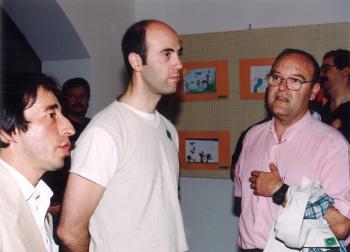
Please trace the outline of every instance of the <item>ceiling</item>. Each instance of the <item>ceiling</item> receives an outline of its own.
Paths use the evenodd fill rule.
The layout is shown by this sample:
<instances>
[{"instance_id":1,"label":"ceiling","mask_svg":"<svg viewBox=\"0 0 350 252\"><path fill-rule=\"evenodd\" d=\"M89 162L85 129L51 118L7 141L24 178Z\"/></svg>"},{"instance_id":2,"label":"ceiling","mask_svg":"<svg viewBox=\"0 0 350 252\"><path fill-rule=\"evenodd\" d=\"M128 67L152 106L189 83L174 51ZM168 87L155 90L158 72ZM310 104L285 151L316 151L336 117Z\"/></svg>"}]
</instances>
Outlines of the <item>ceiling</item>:
<instances>
[{"instance_id":1,"label":"ceiling","mask_svg":"<svg viewBox=\"0 0 350 252\"><path fill-rule=\"evenodd\" d=\"M21 31L40 59L42 61L51 61L73 59L90 58L88 53L79 36L65 14L55 0L1 0L0 5L5 10Z\"/></svg>"}]
</instances>

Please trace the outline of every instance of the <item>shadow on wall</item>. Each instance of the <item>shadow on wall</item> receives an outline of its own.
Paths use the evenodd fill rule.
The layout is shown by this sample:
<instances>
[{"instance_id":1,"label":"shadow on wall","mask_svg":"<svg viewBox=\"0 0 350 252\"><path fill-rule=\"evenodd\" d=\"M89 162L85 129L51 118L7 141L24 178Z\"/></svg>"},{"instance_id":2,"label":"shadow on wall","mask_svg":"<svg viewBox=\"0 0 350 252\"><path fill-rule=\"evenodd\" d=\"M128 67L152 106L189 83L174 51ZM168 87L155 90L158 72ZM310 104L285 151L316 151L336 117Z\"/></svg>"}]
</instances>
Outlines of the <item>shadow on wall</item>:
<instances>
[{"instance_id":1,"label":"shadow on wall","mask_svg":"<svg viewBox=\"0 0 350 252\"><path fill-rule=\"evenodd\" d=\"M177 93L172 94L163 96L157 106L157 110L175 125L177 124L178 116L181 110L180 101L179 97Z\"/></svg>"}]
</instances>

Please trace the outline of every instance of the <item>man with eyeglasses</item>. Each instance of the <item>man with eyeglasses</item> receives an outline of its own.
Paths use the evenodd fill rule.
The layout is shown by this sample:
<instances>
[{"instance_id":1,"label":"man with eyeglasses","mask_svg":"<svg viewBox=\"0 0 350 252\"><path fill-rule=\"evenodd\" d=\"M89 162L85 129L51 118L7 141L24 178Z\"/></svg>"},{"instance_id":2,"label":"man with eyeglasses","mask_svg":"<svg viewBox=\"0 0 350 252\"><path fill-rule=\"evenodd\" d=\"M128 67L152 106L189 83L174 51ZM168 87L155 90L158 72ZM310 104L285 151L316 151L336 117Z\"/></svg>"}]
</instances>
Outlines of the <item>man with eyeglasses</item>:
<instances>
[{"instance_id":1,"label":"man with eyeglasses","mask_svg":"<svg viewBox=\"0 0 350 252\"><path fill-rule=\"evenodd\" d=\"M343 239L348 235L350 227L350 176L348 144L338 131L312 117L309 111L309 102L315 98L320 88L319 82L320 70L317 62L312 55L298 49L285 49L278 56L272 66L271 71L267 76L268 87L267 100L268 106L273 114L272 120L255 126L249 130L244 140L242 152L236 166L234 185L235 196L242 199L238 244L242 251L262 251L266 246L272 228L280 210L284 207L287 200L286 194L291 186L301 186L303 179L306 178L313 182L319 182L326 194L334 201L334 205L326 210L324 217L328 222L331 230L338 239Z\"/></svg>"},{"instance_id":2,"label":"man with eyeglasses","mask_svg":"<svg viewBox=\"0 0 350 252\"><path fill-rule=\"evenodd\" d=\"M330 114L328 123L339 130L347 139L350 143L350 51L341 49L333 50L326 53L323 58L323 62L321 68L321 78L323 86L325 90L329 97L329 106Z\"/></svg>"}]
</instances>

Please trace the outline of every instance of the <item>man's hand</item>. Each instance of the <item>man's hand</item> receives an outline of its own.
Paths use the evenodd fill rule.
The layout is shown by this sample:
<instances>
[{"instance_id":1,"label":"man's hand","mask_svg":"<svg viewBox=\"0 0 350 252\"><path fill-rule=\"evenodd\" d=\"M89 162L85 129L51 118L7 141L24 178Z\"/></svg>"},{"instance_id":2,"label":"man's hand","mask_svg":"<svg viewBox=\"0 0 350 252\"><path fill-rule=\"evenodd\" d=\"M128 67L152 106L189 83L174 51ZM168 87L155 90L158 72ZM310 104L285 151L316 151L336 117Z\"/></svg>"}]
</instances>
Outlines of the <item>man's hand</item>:
<instances>
[{"instance_id":1,"label":"man's hand","mask_svg":"<svg viewBox=\"0 0 350 252\"><path fill-rule=\"evenodd\" d=\"M332 120L331 126L337 129L339 128L343 125L342 120L338 118L337 120L336 118L333 122Z\"/></svg>"},{"instance_id":2,"label":"man's hand","mask_svg":"<svg viewBox=\"0 0 350 252\"><path fill-rule=\"evenodd\" d=\"M256 170L252 171L251 176L249 179L250 185L250 187L254 190L254 194L256 195L268 197L272 197L273 194L282 186L283 182L282 178L281 178L277 167L272 163L271 162L269 166L271 172L267 172L257 171Z\"/></svg>"},{"instance_id":3,"label":"man's hand","mask_svg":"<svg viewBox=\"0 0 350 252\"><path fill-rule=\"evenodd\" d=\"M60 213L61 209L61 204L59 203L53 203L55 204L51 204L48 210L49 213L53 215L58 215Z\"/></svg>"}]
</instances>

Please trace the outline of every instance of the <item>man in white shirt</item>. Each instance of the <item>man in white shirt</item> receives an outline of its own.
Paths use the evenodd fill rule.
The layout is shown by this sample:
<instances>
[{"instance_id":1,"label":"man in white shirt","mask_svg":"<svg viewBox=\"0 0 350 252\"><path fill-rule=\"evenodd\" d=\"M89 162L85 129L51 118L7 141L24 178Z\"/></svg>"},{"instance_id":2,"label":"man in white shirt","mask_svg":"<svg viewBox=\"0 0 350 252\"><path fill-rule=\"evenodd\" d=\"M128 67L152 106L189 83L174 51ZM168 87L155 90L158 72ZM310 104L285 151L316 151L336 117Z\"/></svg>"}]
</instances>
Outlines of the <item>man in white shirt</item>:
<instances>
[{"instance_id":1,"label":"man in white shirt","mask_svg":"<svg viewBox=\"0 0 350 252\"><path fill-rule=\"evenodd\" d=\"M58 100L58 91L54 80L42 74L15 74L4 77L2 81L0 107L0 206L0 251L7 252L41 251L54 252L59 250L53 240L46 216L52 194L50 188L40 179L46 171L53 171L62 167L64 163L64 158L70 155L71 145L68 137L75 133L73 126L61 113L61 107Z\"/></svg>"},{"instance_id":2,"label":"man in white shirt","mask_svg":"<svg viewBox=\"0 0 350 252\"><path fill-rule=\"evenodd\" d=\"M180 78L182 45L181 40L173 29L160 21L152 20L145 20L132 25L125 33L122 43L124 59L129 76L128 88L122 96L96 115L92 119L79 138L73 153L70 173L64 197L62 213L57 233L68 251L77 251L104 252L110 251L141 252L180 252L188 250L178 196L178 176L179 172L178 155L178 137L175 127L155 109L162 95L175 93Z\"/></svg>"}]
</instances>

